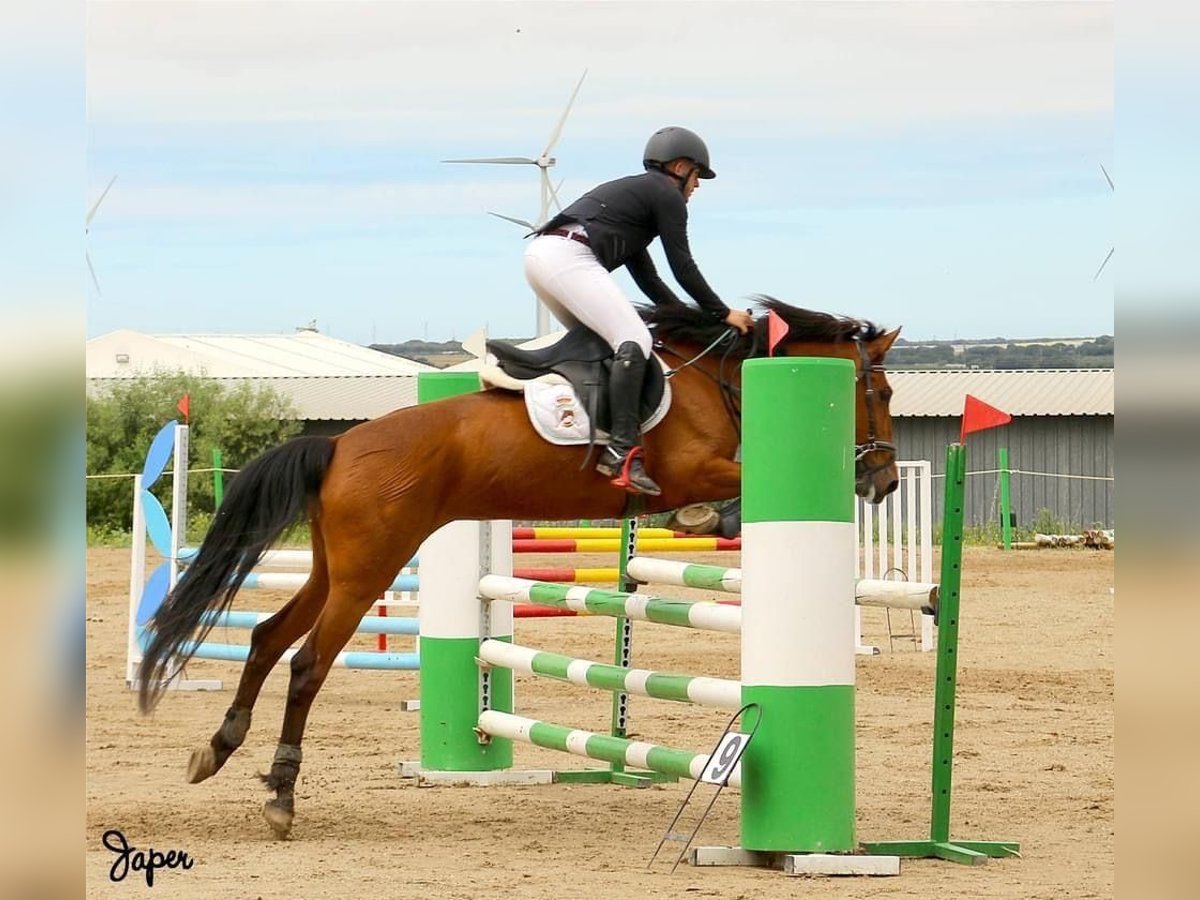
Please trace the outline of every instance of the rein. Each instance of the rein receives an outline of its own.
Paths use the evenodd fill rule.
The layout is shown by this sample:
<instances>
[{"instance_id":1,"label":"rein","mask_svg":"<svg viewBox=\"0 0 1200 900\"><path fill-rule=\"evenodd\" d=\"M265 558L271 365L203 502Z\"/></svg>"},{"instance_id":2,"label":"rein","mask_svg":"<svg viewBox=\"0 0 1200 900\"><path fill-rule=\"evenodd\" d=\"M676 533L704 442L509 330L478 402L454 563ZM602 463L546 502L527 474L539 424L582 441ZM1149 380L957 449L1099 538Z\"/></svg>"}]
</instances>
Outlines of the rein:
<instances>
[{"instance_id":1,"label":"rein","mask_svg":"<svg viewBox=\"0 0 1200 900\"><path fill-rule=\"evenodd\" d=\"M689 359L683 354L661 341L656 342L657 348L681 360L687 360L663 373L668 380L682 370L691 366L710 353L723 342L728 342L728 346L722 354L716 376L701 366L696 369L715 382L720 390L723 404L736 432L740 438L741 433L740 388L725 376L725 367L736 344L737 330L731 326L723 332L705 348Z\"/></svg>"},{"instance_id":2,"label":"rein","mask_svg":"<svg viewBox=\"0 0 1200 900\"><path fill-rule=\"evenodd\" d=\"M673 376L683 369L692 365L711 351L723 341L730 337L737 330L731 327L720 334L706 347L690 359L664 373L664 377L669 378ZM660 342L657 343L659 347L666 350L680 359L684 359L684 355ZM729 356L727 351L725 356Z\"/></svg>"}]
</instances>

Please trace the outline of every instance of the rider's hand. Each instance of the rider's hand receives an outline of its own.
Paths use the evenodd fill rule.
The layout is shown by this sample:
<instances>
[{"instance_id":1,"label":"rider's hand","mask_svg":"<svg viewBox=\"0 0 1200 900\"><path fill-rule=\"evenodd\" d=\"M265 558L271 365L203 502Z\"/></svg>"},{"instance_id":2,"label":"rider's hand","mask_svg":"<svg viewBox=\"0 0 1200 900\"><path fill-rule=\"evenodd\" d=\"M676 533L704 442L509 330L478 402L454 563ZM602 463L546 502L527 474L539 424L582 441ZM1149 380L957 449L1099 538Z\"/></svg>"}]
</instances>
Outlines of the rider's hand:
<instances>
[{"instance_id":1,"label":"rider's hand","mask_svg":"<svg viewBox=\"0 0 1200 900\"><path fill-rule=\"evenodd\" d=\"M731 309L724 319L724 322L738 329L742 334L746 334L753 325L753 318L750 312L746 310L741 310Z\"/></svg>"}]
</instances>

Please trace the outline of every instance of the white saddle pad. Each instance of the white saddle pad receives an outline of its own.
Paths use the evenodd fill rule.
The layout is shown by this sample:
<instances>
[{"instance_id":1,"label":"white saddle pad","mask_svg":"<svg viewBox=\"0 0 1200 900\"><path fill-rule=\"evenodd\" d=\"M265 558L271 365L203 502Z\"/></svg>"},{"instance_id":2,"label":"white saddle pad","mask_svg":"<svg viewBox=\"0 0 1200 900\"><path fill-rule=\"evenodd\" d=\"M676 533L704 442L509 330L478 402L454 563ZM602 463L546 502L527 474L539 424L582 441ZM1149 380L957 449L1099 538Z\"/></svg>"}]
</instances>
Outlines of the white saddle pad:
<instances>
[{"instance_id":1,"label":"white saddle pad","mask_svg":"<svg viewBox=\"0 0 1200 900\"><path fill-rule=\"evenodd\" d=\"M527 413L534 429L544 440L557 445L573 445L588 444L590 437L590 420L586 409L567 380L556 374L545 375L533 380L517 381L491 365L485 365L480 373L485 386L493 386L511 390L523 391ZM643 431L649 431L665 417L671 403L671 385L668 379L664 385L663 397L658 407L642 426ZM609 437L606 431L596 430L597 444L607 444ZM655 356L655 361L661 366L661 361Z\"/></svg>"}]
</instances>

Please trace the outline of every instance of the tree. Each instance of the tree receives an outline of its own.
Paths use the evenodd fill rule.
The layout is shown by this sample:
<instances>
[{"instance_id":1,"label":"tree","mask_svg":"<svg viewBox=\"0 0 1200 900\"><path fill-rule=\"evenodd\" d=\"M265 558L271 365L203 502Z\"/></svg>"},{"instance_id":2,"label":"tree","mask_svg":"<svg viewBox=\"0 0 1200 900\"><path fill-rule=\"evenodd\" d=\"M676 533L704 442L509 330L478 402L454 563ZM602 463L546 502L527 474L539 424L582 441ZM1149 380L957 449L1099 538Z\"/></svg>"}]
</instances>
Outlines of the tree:
<instances>
[{"instance_id":1,"label":"tree","mask_svg":"<svg viewBox=\"0 0 1200 900\"><path fill-rule=\"evenodd\" d=\"M146 453L155 434L171 419L181 419L177 404L185 394L189 395L191 416L189 438L191 468L210 468L213 448L221 449L223 467L238 469L256 455L298 433L301 428L292 403L272 389L254 387L244 383L232 390L211 379L176 371L115 382L101 393L86 399L86 466L88 475L137 473L142 470ZM132 513L132 491L129 478L89 479L87 490L87 525L114 531L128 530ZM208 475L189 478L188 503L191 512L210 514L214 511L213 479ZM169 510L169 479L163 479L154 492Z\"/></svg>"}]
</instances>

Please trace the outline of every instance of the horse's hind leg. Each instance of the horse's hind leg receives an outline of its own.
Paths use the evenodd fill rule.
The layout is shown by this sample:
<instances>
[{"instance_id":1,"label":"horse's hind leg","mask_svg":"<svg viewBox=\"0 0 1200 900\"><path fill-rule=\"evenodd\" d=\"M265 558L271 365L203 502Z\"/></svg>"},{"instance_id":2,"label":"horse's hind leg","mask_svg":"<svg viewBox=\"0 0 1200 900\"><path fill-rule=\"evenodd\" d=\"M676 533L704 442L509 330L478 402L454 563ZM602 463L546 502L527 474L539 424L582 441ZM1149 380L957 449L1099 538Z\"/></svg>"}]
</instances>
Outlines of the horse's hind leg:
<instances>
[{"instance_id":1,"label":"horse's hind leg","mask_svg":"<svg viewBox=\"0 0 1200 900\"><path fill-rule=\"evenodd\" d=\"M294 790L301 761L301 744L306 722L311 706L339 652L346 646L374 599L386 588L389 578L376 585L360 581L354 585L340 579L332 589L325 609L304 644L292 659L292 672L280 741L270 772L263 780L277 794L264 805L264 816L278 837L285 838L289 834L294 816Z\"/></svg>"},{"instance_id":2,"label":"horse's hind leg","mask_svg":"<svg viewBox=\"0 0 1200 900\"><path fill-rule=\"evenodd\" d=\"M222 723L208 744L193 751L188 763L187 777L188 783L198 783L218 772L236 749L240 747L250 726L252 710L265 679L287 649L312 627L325 603L328 592L328 578L315 558L314 569L309 580L282 609L253 629L249 654L232 704L226 713Z\"/></svg>"}]
</instances>

